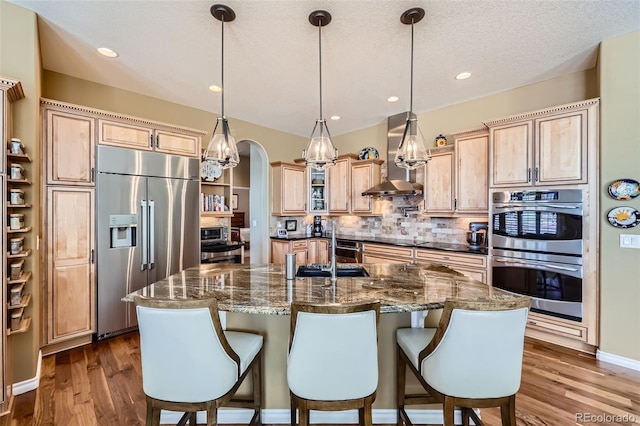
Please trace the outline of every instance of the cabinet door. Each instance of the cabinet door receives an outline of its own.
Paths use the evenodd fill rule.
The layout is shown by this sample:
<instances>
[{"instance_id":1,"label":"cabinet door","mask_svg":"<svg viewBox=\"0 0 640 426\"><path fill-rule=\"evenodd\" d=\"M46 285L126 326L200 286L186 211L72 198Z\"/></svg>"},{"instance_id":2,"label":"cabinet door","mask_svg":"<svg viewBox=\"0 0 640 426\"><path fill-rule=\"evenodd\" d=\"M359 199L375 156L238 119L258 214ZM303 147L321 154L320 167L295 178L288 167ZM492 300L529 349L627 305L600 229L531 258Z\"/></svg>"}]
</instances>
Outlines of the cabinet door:
<instances>
[{"instance_id":1,"label":"cabinet door","mask_svg":"<svg viewBox=\"0 0 640 426\"><path fill-rule=\"evenodd\" d=\"M88 189L57 187L49 187L47 191L47 279L47 305L47 322L46 343L49 344L93 333L95 329L95 265L93 261L94 239L94 189Z\"/></svg>"},{"instance_id":2,"label":"cabinet door","mask_svg":"<svg viewBox=\"0 0 640 426\"><path fill-rule=\"evenodd\" d=\"M271 263L285 265L285 254L289 253L289 249L290 245L288 241L283 241L271 240Z\"/></svg>"},{"instance_id":3,"label":"cabinet door","mask_svg":"<svg viewBox=\"0 0 640 426\"><path fill-rule=\"evenodd\" d=\"M308 262L312 264L328 264L328 240L309 240L308 243Z\"/></svg>"},{"instance_id":4,"label":"cabinet door","mask_svg":"<svg viewBox=\"0 0 640 426\"><path fill-rule=\"evenodd\" d=\"M156 130L155 134L156 138L156 151L170 154L194 157L198 157L200 150L200 137L161 130Z\"/></svg>"},{"instance_id":5,"label":"cabinet door","mask_svg":"<svg viewBox=\"0 0 640 426\"><path fill-rule=\"evenodd\" d=\"M488 135L466 138L456 139L455 143L456 197L456 213L474 213L487 214L488 208Z\"/></svg>"},{"instance_id":6,"label":"cabinet door","mask_svg":"<svg viewBox=\"0 0 640 426\"><path fill-rule=\"evenodd\" d=\"M149 151L153 150L153 130L150 128L105 120L98 120L99 126L99 143L105 145Z\"/></svg>"},{"instance_id":7,"label":"cabinet door","mask_svg":"<svg viewBox=\"0 0 640 426\"><path fill-rule=\"evenodd\" d=\"M498 127L491 128L490 133L490 170L492 171L490 177L490 187L498 187L524 185L529 185L532 178L532 151L531 147L532 139L532 121L520 122Z\"/></svg>"},{"instance_id":8,"label":"cabinet door","mask_svg":"<svg viewBox=\"0 0 640 426\"><path fill-rule=\"evenodd\" d=\"M355 214L371 213L373 210L373 199L369 196L362 196L362 193L378 183L379 183L379 178L375 182L374 171L375 164L352 164L351 169L351 212Z\"/></svg>"},{"instance_id":9,"label":"cabinet door","mask_svg":"<svg viewBox=\"0 0 640 426\"><path fill-rule=\"evenodd\" d=\"M534 175L535 181L540 184L575 183L583 183L587 182L587 111L583 110L562 115L536 120L536 146L535 159L536 165Z\"/></svg>"},{"instance_id":10,"label":"cabinet door","mask_svg":"<svg viewBox=\"0 0 640 426\"><path fill-rule=\"evenodd\" d=\"M427 163L425 174L424 196L425 200L425 211L428 213L444 213L449 215L453 213L454 209L454 198L453 194L454 186L454 165L453 152L447 152L445 153L433 155L432 160Z\"/></svg>"},{"instance_id":11,"label":"cabinet door","mask_svg":"<svg viewBox=\"0 0 640 426\"><path fill-rule=\"evenodd\" d=\"M272 213L284 216L288 215L293 216L306 214L306 188L305 167L292 164L280 163L272 163Z\"/></svg>"},{"instance_id":12,"label":"cabinet door","mask_svg":"<svg viewBox=\"0 0 640 426\"><path fill-rule=\"evenodd\" d=\"M335 166L331 167L328 172L329 194L329 214L346 214L350 213L351 184L350 161L349 157L344 159L339 159Z\"/></svg>"},{"instance_id":13,"label":"cabinet door","mask_svg":"<svg viewBox=\"0 0 640 426\"><path fill-rule=\"evenodd\" d=\"M308 253L306 248L304 249L294 249L293 253L296 255L296 265L305 265L308 263L307 258Z\"/></svg>"},{"instance_id":14,"label":"cabinet door","mask_svg":"<svg viewBox=\"0 0 640 426\"><path fill-rule=\"evenodd\" d=\"M46 110L46 139L47 161L47 184L78 185L95 186L95 175L95 122L94 118L52 110Z\"/></svg>"}]
</instances>

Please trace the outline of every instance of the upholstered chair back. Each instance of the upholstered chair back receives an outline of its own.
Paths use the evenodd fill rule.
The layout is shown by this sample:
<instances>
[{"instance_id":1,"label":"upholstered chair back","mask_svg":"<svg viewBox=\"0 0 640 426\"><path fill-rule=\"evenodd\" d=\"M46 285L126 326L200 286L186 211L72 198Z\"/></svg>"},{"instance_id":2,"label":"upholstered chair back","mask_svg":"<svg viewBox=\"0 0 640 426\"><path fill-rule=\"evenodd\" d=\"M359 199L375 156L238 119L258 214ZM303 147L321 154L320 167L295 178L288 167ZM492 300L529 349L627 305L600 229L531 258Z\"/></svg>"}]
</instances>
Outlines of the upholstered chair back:
<instances>
[{"instance_id":1,"label":"upholstered chair back","mask_svg":"<svg viewBox=\"0 0 640 426\"><path fill-rule=\"evenodd\" d=\"M287 377L290 390L298 397L318 401L346 400L367 397L376 391L378 382L377 324L379 315L379 302L356 305L336 306L292 304L292 325L288 363Z\"/></svg>"},{"instance_id":2,"label":"upholstered chair back","mask_svg":"<svg viewBox=\"0 0 640 426\"><path fill-rule=\"evenodd\" d=\"M226 349L227 343L217 318L217 306L213 307L210 301L156 301L154 306L136 306L139 326L143 383L144 394L156 399L179 402L198 402L217 399L232 389L239 377L239 366Z\"/></svg>"},{"instance_id":3,"label":"upholstered chair back","mask_svg":"<svg viewBox=\"0 0 640 426\"><path fill-rule=\"evenodd\" d=\"M464 398L497 398L515 394L520 388L524 337L530 301L525 300L515 306L499 302L447 301L440 324L432 343L436 344L422 361L420 369L422 375L434 389L446 395Z\"/></svg>"}]
</instances>

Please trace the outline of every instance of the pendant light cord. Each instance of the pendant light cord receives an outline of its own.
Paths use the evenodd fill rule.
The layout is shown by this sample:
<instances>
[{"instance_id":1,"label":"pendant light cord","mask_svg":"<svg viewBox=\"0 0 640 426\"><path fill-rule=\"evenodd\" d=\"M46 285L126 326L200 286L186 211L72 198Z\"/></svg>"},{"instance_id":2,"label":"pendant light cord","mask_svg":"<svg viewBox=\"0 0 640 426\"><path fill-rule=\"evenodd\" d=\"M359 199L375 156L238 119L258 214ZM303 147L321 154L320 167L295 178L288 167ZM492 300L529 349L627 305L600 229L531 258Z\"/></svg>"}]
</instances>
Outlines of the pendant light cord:
<instances>
[{"instance_id":1,"label":"pendant light cord","mask_svg":"<svg viewBox=\"0 0 640 426\"><path fill-rule=\"evenodd\" d=\"M414 20L412 16L411 27L411 66L410 89L410 114L408 118L411 118L411 114L413 113L413 90L414 68Z\"/></svg>"},{"instance_id":2,"label":"pendant light cord","mask_svg":"<svg viewBox=\"0 0 640 426\"><path fill-rule=\"evenodd\" d=\"M320 117L318 118L322 119L323 118L322 111L322 51L321 34L322 22L318 25L319 35L319 93Z\"/></svg>"},{"instance_id":3,"label":"pendant light cord","mask_svg":"<svg viewBox=\"0 0 640 426\"><path fill-rule=\"evenodd\" d=\"M222 117L224 118L224 97L225 93L224 86L224 24L224 20L225 14L223 13L221 17L221 60L221 99L222 103L221 112Z\"/></svg>"}]
</instances>

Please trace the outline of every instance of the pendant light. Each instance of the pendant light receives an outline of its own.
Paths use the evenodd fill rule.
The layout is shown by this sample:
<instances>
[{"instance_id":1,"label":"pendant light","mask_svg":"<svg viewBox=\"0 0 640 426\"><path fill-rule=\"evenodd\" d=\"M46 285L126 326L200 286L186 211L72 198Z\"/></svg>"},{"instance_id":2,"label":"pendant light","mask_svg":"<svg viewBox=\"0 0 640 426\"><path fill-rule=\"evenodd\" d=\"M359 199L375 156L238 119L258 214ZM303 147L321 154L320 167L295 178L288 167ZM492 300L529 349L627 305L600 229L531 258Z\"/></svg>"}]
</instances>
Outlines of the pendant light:
<instances>
[{"instance_id":1,"label":"pendant light","mask_svg":"<svg viewBox=\"0 0 640 426\"><path fill-rule=\"evenodd\" d=\"M425 147L425 143L424 138L419 128L417 119L413 111L413 70L414 48L414 23L421 21L425 14L424 8L413 8L406 11L402 14L400 19L403 24L411 24L411 68L410 109L407 116L407 120L403 135L395 156L395 164L399 167L412 170L425 164L431 159L431 155Z\"/></svg>"},{"instance_id":2,"label":"pendant light","mask_svg":"<svg viewBox=\"0 0 640 426\"><path fill-rule=\"evenodd\" d=\"M319 82L320 94L319 98L320 104L320 115L314 126L308 146L302 153L306 165L319 170L323 170L336 164L338 152L331 140L330 134L325 120L322 114L322 60L321 37L321 31L322 27L329 24L331 20L331 15L326 11L319 10L312 12L309 16L309 22L313 25L318 27L319 41Z\"/></svg>"},{"instance_id":3,"label":"pendant light","mask_svg":"<svg viewBox=\"0 0 640 426\"><path fill-rule=\"evenodd\" d=\"M224 169L236 167L239 162L239 156L235 140L231 134L227 119L224 114L224 24L226 22L232 22L235 18L235 13L231 8L225 5L217 4L210 7L211 14L222 23L221 28L222 32L221 39L221 97L222 103L221 112L221 116L216 118L216 122L211 139L203 155L203 160Z\"/></svg>"}]
</instances>

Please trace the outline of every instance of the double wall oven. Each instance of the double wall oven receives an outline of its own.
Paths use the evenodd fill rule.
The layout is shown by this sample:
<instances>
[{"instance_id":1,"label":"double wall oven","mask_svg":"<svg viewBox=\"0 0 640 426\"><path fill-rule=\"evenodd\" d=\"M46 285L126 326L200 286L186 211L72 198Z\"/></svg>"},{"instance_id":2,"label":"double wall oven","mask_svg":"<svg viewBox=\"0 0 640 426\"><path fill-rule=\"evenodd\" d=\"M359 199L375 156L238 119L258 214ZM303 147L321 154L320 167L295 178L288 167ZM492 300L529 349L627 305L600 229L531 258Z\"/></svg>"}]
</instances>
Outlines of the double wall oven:
<instances>
[{"instance_id":1,"label":"double wall oven","mask_svg":"<svg viewBox=\"0 0 640 426\"><path fill-rule=\"evenodd\" d=\"M492 285L507 291L532 297L532 310L550 315L577 321L582 320L583 250L583 191L578 189L551 190L501 191L492 193L491 251L492 257Z\"/></svg>"}]
</instances>

